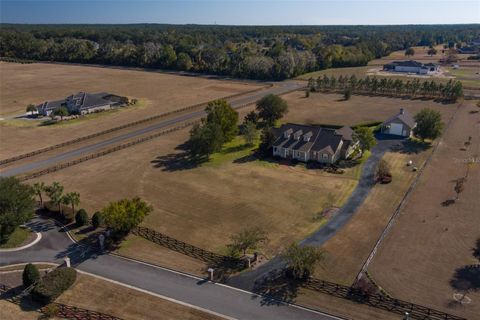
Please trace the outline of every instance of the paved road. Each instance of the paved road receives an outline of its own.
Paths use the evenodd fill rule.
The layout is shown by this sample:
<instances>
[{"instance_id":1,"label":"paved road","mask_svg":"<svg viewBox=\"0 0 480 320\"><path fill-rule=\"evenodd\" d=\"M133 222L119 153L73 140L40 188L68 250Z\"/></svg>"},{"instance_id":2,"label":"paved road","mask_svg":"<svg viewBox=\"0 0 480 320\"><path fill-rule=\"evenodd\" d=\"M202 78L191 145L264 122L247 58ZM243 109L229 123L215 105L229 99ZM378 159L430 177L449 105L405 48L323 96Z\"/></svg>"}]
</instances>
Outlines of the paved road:
<instances>
[{"instance_id":1,"label":"paved road","mask_svg":"<svg viewBox=\"0 0 480 320\"><path fill-rule=\"evenodd\" d=\"M358 184L343 207L339 210L337 214L332 218L323 226L311 235L300 242L301 245L307 245L320 247L337 233L350 220L367 196L374 184L374 175L377 164L385 152L389 150L393 145L401 143L401 140L395 139L390 140L383 137L372 150L372 154L363 166L361 176ZM249 272L245 272L237 276L230 279L228 283L233 286L248 290L252 290L257 283L268 274L285 266L285 262L278 256L259 268Z\"/></svg>"},{"instance_id":2,"label":"paved road","mask_svg":"<svg viewBox=\"0 0 480 320\"><path fill-rule=\"evenodd\" d=\"M12 252L0 252L0 265L5 265L28 262L47 262L62 263L63 259L67 254L71 259L72 263L78 270L86 272L145 290L215 312L235 319L310 320L333 320L339 318L318 312L286 304L247 292L219 284L212 283L199 278L107 254L99 255L71 241L63 231L50 220L36 218L27 225L34 230L43 234L42 240L35 245L22 251Z\"/></svg>"},{"instance_id":3,"label":"paved road","mask_svg":"<svg viewBox=\"0 0 480 320\"><path fill-rule=\"evenodd\" d=\"M100 142L81 147L65 152L57 154L42 160L38 160L26 163L19 166L7 169L0 172L0 176L14 176L47 167L92 153L105 147L114 145L123 141L137 137L153 131L159 130L173 125L197 119L206 115L203 110L186 114L170 119L162 121L141 129L132 129L133 131L104 140ZM287 81L277 84L273 87L262 90L229 100L233 108L238 108L246 104L254 102L268 94L281 94L288 91L299 88L305 85L303 82Z\"/></svg>"}]
</instances>

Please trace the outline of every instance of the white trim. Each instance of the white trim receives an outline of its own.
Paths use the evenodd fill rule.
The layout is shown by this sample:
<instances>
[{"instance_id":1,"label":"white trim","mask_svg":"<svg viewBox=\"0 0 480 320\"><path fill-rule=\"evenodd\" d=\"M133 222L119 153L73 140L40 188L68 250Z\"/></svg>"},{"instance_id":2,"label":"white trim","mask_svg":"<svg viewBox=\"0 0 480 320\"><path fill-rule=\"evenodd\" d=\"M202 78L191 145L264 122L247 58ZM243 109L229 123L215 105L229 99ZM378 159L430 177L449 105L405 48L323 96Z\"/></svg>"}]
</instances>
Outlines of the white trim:
<instances>
[{"instance_id":1,"label":"white trim","mask_svg":"<svg viewBox=\"0 0 480 320\"><path fill-rule=\"evenodd\" d=\"M100 276L87 272L76 269L79 273L87 275L118 285L131 289L144 293L178 304L198 310L204 312L226 319L231 320L238 320L235 318L222 314L216 312L211 310L200 307L172 298L140 288L123 283L113 280Z\"/></svg>"},{"instance_id":2,"label":"white trim","mask_svg":"<svg viewBox=\"0 0 480 320\"><path fill-rule=\"evenodd\" d=\"M191 274L160 266L152 264L138 260L122 256L114 253L109 254L129 261L130 261L146 265L155 268L171 272L177 274L185 276L197 280L204 280L206 279ZM292 303L287 302L273 298L269 298L269 299L277 301L282 304L296 308L302 310L311 312L317 314L331 317L332 319L339 320L344 320L346 319L331 314L306 307ZM250 295L256 298L259 297L266 297L263 295L259 294L220 283L209 281L208 282L212 284L223 287L243 293Z\"/></svg>"}]
</instances>

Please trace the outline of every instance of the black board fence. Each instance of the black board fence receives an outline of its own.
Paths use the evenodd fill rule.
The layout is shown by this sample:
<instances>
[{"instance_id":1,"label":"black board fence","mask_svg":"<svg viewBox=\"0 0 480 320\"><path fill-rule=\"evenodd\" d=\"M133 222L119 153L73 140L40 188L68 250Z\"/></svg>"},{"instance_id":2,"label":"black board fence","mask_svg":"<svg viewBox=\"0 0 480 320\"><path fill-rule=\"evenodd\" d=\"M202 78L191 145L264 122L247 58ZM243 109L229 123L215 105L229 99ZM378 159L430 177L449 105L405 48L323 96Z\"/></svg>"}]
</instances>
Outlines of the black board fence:
<instances>
[{"instance_id":1,"label":"black board fence","mask_svg":"<svg viewBox=\"0 0 480 320\"><path fill-rule=\"evenodd\" d=\"M0 160L0 165L2 165L13 162L40 154L77 143L97 137L103 135L148 122L166 117L175 114L187 111L198 108L202 106L206 106L209 102L203 102L177 109L167 112L148 117L143 119L131 122L122 125L98 132L67 141L47 147L29 152L5 159ZM230 99L238 97L247 94L253 93L265 89L274 85L270 84L268 86L264 86L245 92L235 94L223 97L218 99Z\"/></svg>"},{"instance_id":2,"label":"black board fence","mask_svg":"<svg viewBox=\"0 0 480 320\"><path fill-rule=\"evenodd\" d=\"M302 287L337 297L350 300L373 307L401 315L408 313L410 319L427 320L467 320L461 317L409 302L393 298L380 293L366 294L359 289L330 282L314 278L310 278L300 284Z\"/></svg>"},{"instance_id":3,"label":"black board fence","mask_svg":"<svg viewBox=\"0 0 480 320\"><path fill-rule=\"evenodd\" d=\"M121 320L121 318L99 312L60 303L54 302L46 306L41 307L38 311L45 314L49 313L48 309L55 309L56 317L61 318L67 319L82 320ZM3 284L0 284L0 299L5 300L18 305L22 304L22 292L20 288L13 288Z\"/></svg>"},{"instance_id":4,"label":"black board fence","mask_svg":"<svg viewBox=\"0 0 480 320\"><path fill-rule=\"evenodd\" d=\"M247 262L243 260L218 254L195 246L176 239L146 227L139 227L133 228L132 233L145 239L172 250L207 263L208 264L231 269L243 269L247 267Z\"/></svg>"}]
</instances>

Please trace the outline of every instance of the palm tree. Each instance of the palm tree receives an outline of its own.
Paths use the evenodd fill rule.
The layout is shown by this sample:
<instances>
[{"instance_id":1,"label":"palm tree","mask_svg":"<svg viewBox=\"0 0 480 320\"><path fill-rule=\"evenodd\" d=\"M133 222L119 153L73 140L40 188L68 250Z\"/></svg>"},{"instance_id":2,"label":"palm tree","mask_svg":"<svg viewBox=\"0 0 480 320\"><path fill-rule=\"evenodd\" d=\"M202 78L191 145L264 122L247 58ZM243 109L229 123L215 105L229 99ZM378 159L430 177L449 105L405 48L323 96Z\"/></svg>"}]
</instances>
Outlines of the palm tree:
<instances>
[{"instance_id":1,"label":"palm tree","mask_svg":"<svg viewBox=\"0 0 480 320\"><path fill-rule=\"evenodd\" d=\"M67 205L70 204L72 207L72 213L75 214L75 206L78 206L80 202L80 194L77 192L69 192L64 196L65 200L69 203L63 203Z\"/></svg>"},{"instance_id":2,"label":"palm tree","mask_svg":"<svg viewBox=\"0 0 480 320\"><path fill-rule=\"evenodd\" d=\"M58 206L60 214L62 212L61 207L64 187L58 182L53 182L52 185L46 188L46 192L50 199L53 204Z\"/></svg>"},{"instance_id":3,"label":"palm tree","mask_svg":"<svg viewBox=\"0 0 480 320\"><path fill-rule=\"evenodd\" d=\"M71 199L67 196L69 195L63 195L61 198L60 203L65 206L69 206L71 203ZM63 216L64 215L63 212L63 208L62 206L60 212Z\"/></svg>"},{"instance_id":4,"label":"palm tree","mask_svg":"<svg viewBox=\"0 0 480 320\"><path fill-rule=\"evenodd\" d=\"M33 184L33 189L36 195L38 195L41 205L42 208L43 206L43 202L42 193L46 191L46 187L44 182L38 182Z\"/></svg>"}]
</instances>

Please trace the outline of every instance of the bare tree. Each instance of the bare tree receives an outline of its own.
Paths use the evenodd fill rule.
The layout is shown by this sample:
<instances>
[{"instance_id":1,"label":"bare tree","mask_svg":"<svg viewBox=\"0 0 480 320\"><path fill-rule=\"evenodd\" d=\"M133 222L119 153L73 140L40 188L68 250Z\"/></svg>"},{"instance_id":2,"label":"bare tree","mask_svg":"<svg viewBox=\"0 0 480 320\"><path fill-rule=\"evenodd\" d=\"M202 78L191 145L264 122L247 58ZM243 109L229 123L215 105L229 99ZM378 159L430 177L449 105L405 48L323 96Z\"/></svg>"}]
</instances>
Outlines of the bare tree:
<instances>
[{"instance_id":1,"label":"bare tree","mask_svg":"<svg viewBox=\"0 0 480 320\"><path fill-rule=\"evenodd\" d=\"M466 179L464 176L463 178L457 179L455 185L454 190L456 193L456 199L454 200L458 201L459 200L459 196L464 190L464 184L466 180Z\"/></svg>"}]
</instances>

